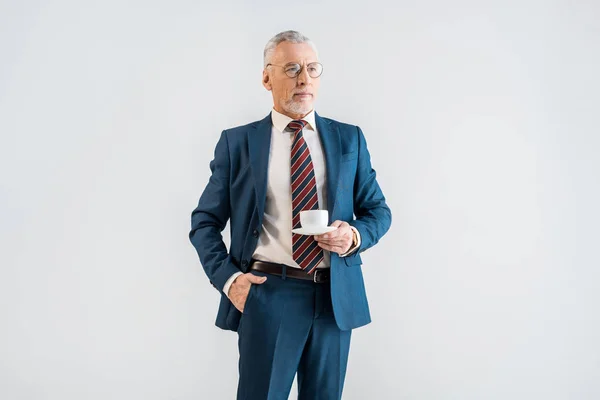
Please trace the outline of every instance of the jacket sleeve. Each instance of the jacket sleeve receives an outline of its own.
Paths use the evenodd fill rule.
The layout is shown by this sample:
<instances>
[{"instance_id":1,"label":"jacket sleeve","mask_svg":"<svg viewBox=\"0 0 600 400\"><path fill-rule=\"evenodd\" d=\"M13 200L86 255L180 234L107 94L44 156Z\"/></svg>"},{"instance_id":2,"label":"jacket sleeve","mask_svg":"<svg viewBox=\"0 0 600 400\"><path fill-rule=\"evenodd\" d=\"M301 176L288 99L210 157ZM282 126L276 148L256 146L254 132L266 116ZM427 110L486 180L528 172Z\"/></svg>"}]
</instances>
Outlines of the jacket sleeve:
<instances>
[{"instance_id":1,"label":"jacket sleeve","mask_svg":"<svg viewBox=\"0 0 600 400\"><path fill-rule=\"evenodd\" d=\"M361 243L357 251L346 257L347 262L351 263L362 252L375 245L380 239L389 229L391 225L391 211L387 204L383 193L376 179L376 171L372 168L370 156L365 138L361 129L357 126L358 142L358 165L353 189L354 201L354 212L356 219L348 223L359 231L361 239Z\"/></svg>"},{"instance_id":2,"label":"jacket sleeve","mask_svg":"<svg viewBox=\"0 0 600 400\"><path fill-rule=\"evenodd\" d=\"M205 272L213 286L223 293L223 288L227 280L235 273L241 271L233 263L226 247L221 233L225 227L230 217L230 157L226 131L223 131L215 148L213 159L210 163L211 175L207 184L199 199L198 204L191 214L191 229L189 233L189 238L196 250Z\"/></svg>"}]
</instances>

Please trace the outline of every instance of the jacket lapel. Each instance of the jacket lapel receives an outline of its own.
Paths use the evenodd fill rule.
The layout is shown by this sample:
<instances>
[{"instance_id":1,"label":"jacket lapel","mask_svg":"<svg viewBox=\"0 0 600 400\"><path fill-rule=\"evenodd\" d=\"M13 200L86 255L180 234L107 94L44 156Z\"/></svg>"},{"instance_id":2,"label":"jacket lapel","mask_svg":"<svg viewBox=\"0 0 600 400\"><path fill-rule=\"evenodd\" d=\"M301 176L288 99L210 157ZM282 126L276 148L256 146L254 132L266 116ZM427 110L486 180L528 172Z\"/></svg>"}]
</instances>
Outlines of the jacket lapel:
<instances>
[{"instance_id":1,"label":"jacket lapel","mask_svg":"<svg viewBox=\"0 0 600 400\"><path fill-rule=\"evenodd\" d=\"M335 203L339 177L341 160L341 142L340 133L337 125L328 120L321 118L315 111L315 120L323 148L326 163L327 193L327 207L330 219L329 223L333 222L333 211Z\"/></svg>"},{"instance_id":2,"label":"jacket lapel","mask_svg":"<svg viewBox=\"0 0 600 400\"><path fill-rule=\"evenodd\" d=\"M249 157L253 176L256 199L256 203L259 219L262 222L265 204L267 176L271 139L271 129L272 125L271 118L271 112L266 117L255 125L255 129L250 129L247 133L247 138Z\"/></svg>"}]
</instances>

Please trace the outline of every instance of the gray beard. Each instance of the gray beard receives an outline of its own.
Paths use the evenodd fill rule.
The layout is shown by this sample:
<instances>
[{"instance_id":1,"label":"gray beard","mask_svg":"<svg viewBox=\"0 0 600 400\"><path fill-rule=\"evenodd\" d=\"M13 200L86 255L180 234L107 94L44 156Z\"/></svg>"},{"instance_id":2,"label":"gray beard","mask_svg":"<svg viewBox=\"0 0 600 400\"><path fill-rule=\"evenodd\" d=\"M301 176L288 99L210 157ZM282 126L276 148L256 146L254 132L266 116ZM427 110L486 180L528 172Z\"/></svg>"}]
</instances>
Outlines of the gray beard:
<instances>
[{"instance_id":1,"label":"gray beard","mask_svg":"<svg viewBox=\"0 0 600 400\"><path fill-rule=\"evenodd\" d=\"M291 101L285 103L285 108L288 112L296 114L306 114L311 111L312 107L298 102Z\"/></svg>"}]
</instances>

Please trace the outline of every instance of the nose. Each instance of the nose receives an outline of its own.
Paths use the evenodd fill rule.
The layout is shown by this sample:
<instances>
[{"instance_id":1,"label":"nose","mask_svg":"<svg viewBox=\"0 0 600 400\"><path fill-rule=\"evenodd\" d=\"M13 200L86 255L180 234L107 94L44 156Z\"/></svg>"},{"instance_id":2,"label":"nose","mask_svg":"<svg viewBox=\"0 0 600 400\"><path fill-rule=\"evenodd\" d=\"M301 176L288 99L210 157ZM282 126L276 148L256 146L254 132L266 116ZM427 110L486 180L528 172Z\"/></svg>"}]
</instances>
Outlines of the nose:
<instances>
[{"instance_id":1,"label":"nose","mask_svg":"<svg viewBox=\"0 0 600 400\"><path fill-rule=\"evenodd\" d=\"M309 83L311 79L312 79L308 73L307 69L307 65L304 65L301 69L300 73L297 77L297 81L298 85L305 85Z\"/></svg>"}]
</instances>

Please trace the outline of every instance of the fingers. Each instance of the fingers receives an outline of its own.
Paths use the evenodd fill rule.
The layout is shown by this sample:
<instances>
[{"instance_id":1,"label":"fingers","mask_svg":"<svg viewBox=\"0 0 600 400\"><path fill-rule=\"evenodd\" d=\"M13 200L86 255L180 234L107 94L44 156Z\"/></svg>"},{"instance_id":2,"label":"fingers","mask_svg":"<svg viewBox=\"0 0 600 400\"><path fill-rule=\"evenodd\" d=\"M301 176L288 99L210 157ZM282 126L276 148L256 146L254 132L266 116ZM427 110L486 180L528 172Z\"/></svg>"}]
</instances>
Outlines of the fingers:
<instances>
[{"instance_id":1,"label":"fingers","mask_svg":"<svg viewBox=\"0 0 600 400\"><path fill-rule=\"evenodd\" d=\"M342 228L339 228L335 231L331 232L320 235L314 235L314 239L321 242L332 243L343 241L345 241L352 238L352 233L350 229L346 230Z\"/></svg>"},{"instance_id":2,"label":"fingers","mask_svg":"<svg viewBox=\"0 0 600 400\"><path fill-rule=\"evenodd\" d=\"M331 225L338 228L334 231L320 235L315 235L314 238L322 249L340 254L344 254L351 246L352 242L352 232L348 223L344 221L335 220Z\"/></svg>"},{"instance_id":3,"label":"fingers","mask_svg":"<svg viewBox=\"0 0 600 400\"><path fill-rule=\"evenodd\" d=\"M351 237L345 236L341 236L341 237L330 239L323 239L315 238L318 244L323 248L327 250L328 250L332 247L339 247L343 248L351 245L352 241Z\"/></svg>"},{"instance_id":4,"label":"fingers","mask_svg":"<svg viewBox=\"0 0 600 400\"><path fill-rule=\"evenodd\" d=\"M344 224L345 223L347 222L344 221L337 220L331 223L333 224L329 225L333 227L338 227Z\"/></svg>"},{"instance_id":5,"label":"fingers","mask_svg":"<svg viewBox=\"0 0 600 400\"><path fill-rule=\"evenodd\" d=\"M332 252L338 253L339 254L343 254L347 251L343 246L335 245L330 245L320 242L319 241L319 246L325 250Z\"/></svg>"},{"instance_id":6,"label":"fingers","mask_svg":"<svg viewBox=\"0 0 600 400\"><path fill-rule=\"evenodd\" d=\"M332 237L326 238L322 236L324 235L320 235L318 236L314 236L314 238L317 242L329 244L337 244L346 242L349 238L351 242L351 236L343 235Z\"/></svg>"},{"instance_id":7,"label":"fingers","mask_svg":"<svg viewBox=\"0 0 600 400\"><path fill-rule=\"evenodd\" d=\"M329 226L338 228L334 231L320 235L315 235L315 240L324 239L330 239L335 238L346 235L349 231L350 225L344 221L336 220Z\"/></svg>"},{"instance_id":8,"label":"fingers","mask_svg":"<svg viewBox=\"0 0 600 400\"><path fill-rule=\"evenodd\" d=\"M267 278L263 276L257 276L251 273L246 273L248 274L245 274L249 282L253 284L261 284L265 282Z\"/></svg>"}]
</instances>

